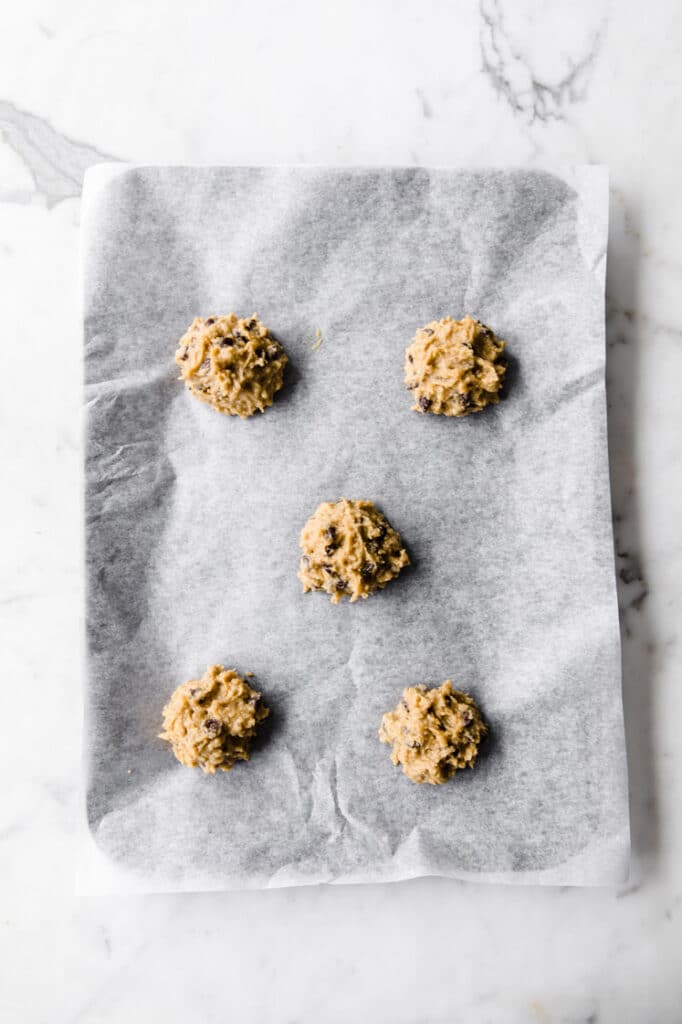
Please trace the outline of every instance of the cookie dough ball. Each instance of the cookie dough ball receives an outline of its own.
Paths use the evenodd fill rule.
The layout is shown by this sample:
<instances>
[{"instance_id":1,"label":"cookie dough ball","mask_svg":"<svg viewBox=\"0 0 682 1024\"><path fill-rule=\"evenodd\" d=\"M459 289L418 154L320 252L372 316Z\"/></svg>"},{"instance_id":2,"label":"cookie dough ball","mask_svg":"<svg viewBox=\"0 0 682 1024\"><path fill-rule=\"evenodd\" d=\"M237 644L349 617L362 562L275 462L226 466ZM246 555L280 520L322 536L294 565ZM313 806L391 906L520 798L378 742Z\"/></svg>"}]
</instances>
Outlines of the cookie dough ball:
<instances>
[{"instance_id":1,"label":"cookie dough ball","mask_svg":"<svg viewBox=\"0 0 682 1024\"><path fill-rule=\"evenodd\" d=\"M240 319L233 313L223 316L195 319L187 332L180 340L174 361L180 366L182 378L193 395L222 413L247 418L271 405L275 394L282 387L284 371L288 358L281 344L272 338L267 327L261 323L256 314L246 319Z\"/></svg>"},{"instance_id":2,"label":"cookie dough ball","mask_svg":"<svg viewBox=\"0 0 682 1024\"><path fill-rule=\"evenodd\" d=\"M302 530L300 544L303 553L298 574L305 591L322 590L331 595L332 602L336 604L345 596L354 602L375 592L397 577L403 567L409 564L409 558L399 535L370 501L351 501L343 499L336 502L321 503Z\"/></svg>"},{"instance_id":3,"label":"cookie dough ball","mask_svg":"<svg viewBox=\"0 0 682 1024\"><path fill-rule=\"evenodd\" d=\"M428 689L424 684L406 688L398 707L383 716L379 736L380 740L392 746L391 759L394 764L402 766L403 772L415 783L440 784L448 780L458 769L468 767L473 768L480 744L488 730L475 701L468 695L454 689L450 680L446 680L439 688Z\"/></svg>"},{"instance_id":4,"label":"cookie dough ball","mask_svg":"<svg viewBox=\"0 0 682 1024\"><path fill-rule=\"evenodd\" d=\"M200 766L206 774L214 774L216 770L229 771L237 761L249 759L251 738L255 735L258 724L268 716L270 710L263 704L260 693L256 691L234 670L215 665L209 667L201 680L190 680L177 687L163 711L164 730L159 737L171 743L176 758L184 765L190 767Z\"/></svg>"},{"instance_id":5,"label":"cookie dough ball","mask_svg":"<svg viewBox=\"0 0 682 1024\"><path fill-rule=\"evenodd\" d=\"M418 330L411 344L406 350L405 381L408 390L412 391L415 403L412 408L418 412L460 417L479 412L488 405L497 403L506 371L506 363L502 356L506 343L498 339L492 330L470 316L466 316L463 320L454 320L449 317L428 324Z\"/></svg>"}]
</instances>

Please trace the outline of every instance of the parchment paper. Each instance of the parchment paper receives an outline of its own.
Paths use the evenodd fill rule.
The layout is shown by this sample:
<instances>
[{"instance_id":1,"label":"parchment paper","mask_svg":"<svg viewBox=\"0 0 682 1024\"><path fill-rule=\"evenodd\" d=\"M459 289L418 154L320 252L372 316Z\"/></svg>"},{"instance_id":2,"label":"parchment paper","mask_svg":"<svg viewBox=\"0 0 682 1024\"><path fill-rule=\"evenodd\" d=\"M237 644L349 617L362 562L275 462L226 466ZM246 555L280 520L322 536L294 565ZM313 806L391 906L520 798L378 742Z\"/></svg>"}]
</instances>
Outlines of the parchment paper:
<instances>
[{"instance_id":1,"label":"parchment paper","mask_svg":"<svg viewBox=\"0 0 682 1024\"><path fill-rule=\"evenodd\" d=\"M85 755L90 876L130 888L180 890L399 879L428 874L511 882L610 883L623 879L628 859L628 816L605 422L604 311L607 209L607 171L592 166L565 173L395 169L103 168L88 172L84 195L83 250L87 423L88 674ZM259 312L292 357L286 387L272 409L247 421L226 418L195 401L177 380L175 344L195 315ZM367 601L333 607L325 594L303 595L297 577L299 530L320 501L342 497L373 499L401 533L415 564L395 583ZM511 366L508 399L485 413L458 421L414 414L402 378L403 352L418 326L431 319L468 312L490 324L508 343ZM216 662L254 673L273 714L250 763L213 777L181 767L158 736L162 707L175 686ZM438 787L413 785L392 763L376 736L382 713L396 704L403 686L448 679L477 697L493 731L476 769ZM324 344L312 350L317 327Z\"/></svg>"}]
</instances>

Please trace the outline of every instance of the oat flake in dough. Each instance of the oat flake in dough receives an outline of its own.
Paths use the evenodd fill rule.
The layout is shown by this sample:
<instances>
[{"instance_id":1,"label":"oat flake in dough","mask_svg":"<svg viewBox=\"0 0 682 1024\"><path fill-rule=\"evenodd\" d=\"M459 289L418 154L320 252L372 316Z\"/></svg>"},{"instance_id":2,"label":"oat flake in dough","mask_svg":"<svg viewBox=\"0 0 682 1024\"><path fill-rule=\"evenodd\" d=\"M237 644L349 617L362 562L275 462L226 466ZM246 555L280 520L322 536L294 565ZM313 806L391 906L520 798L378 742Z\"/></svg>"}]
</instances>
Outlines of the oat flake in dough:
<instances>
[{"instance_id":1,"label":"oat flake in dough","mask_svg":"<svg viewBox=\"0 0 682 1024\"><path fill-rule=\"evenodd\" d=\"M367 597L394 579L409 562L409 557L398 534L371 501L341 501L321 503L302 530L300 544L303 553L298 574L305 591L318 590L327 591L336 605L345 596L352 602Z\"/></svg>"},{"instance_id":2,"label":"oat flake in dough","mask_svg":"<svg viewBox=\"0 0 682 1024\"><path fill-rule=\"evenodd\" d=\"M255 314L248 318L238 318L233 312L227 315L195 319L189 329L180 340L175 359L181 370L181 375L192 394L221 413L247 418L272 405L275 394L282 387L284 371L288 358L281 344L274 339Z\"/></svg>"},{"instance_id":3,"label":"oat flake in dough","mask_svg":"<svg viewBox=\"0 0 682 1024\"><path fill-rule=\"evenodd\" d=\"M268 716L269 710L263 703L259 692L255 690L234 670L215 665L209 667L201 680L190 680L177 687L163 711L164 730L159 737L171 743L176 758L185 766L202 768L205 773L212 774L218 770L229 771L238 760L249 760L251 739L255 735L258 724Z\"/></svg>"},{"instance_id":4,"label":"oat flake in dough","mask_svg":"<svg viewBox=\"0 0 682 1024\"><path fill-rule=\"evenodd\" d=\"M419 412L459 417L482 411L488 405L497 403L506 371L506 365L503 355L505 342L498 339L492 330L470 316L466 316L462 321L454 320L449 317L430 323L419 329L406 351L405 366L405 382L414 399L413 409Z\"/></svg>"},{"instance_id":5,"label":"oat flake in dough","mask_svg":"<svg viewBox=\"0 0 682 1024\"><path fill-rule=\"evenodd\" d=\"M392 711L384 714L379 733L380 741L392 745L391 760L415 783L443 784L459 769L474 766L479 746L488 731L477 705L471 696L454 689L450 680L446 680L440 687L429 689L423 685L405 688L400 704Z\"/></svg>"}]
</instances>

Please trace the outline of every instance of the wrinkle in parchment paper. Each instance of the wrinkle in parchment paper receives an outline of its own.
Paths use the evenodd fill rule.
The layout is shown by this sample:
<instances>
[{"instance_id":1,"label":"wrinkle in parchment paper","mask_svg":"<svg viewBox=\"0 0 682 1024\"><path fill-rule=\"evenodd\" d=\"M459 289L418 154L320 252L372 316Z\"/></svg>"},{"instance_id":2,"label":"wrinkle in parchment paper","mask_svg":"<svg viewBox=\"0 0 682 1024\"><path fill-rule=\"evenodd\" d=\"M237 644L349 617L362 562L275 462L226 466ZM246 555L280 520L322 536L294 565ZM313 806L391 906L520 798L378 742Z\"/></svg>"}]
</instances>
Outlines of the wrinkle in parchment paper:
<instances>
[{"instance_id":1,"label":"wrinkle in parchment paper","mask_svg":"<svg viewBox=\"0 0 682 1024\"><path fill-rule=\"evenodd\" d=\"M627 869L628 819L605 427L603 290L606 247L607 180L601 168L581 168L559 176L539 172L400 169L101 168L88 173L84 197L83 252L87 426L88 675L85 765L90 876L99 883L142 889L212 889L333 881L391 880L425 874L499 881L587 884L617 882ZM292 358L285 387L271 410L248 421L231 420L194 401L175 378L174 346L195 315L258 312ZM467 313L489 323L508 343L511 384L506 402L457 422L413 413L402 379L403 352L418 326L434 318ZM368 601L335 607L321 594L303 595L296 576L299 530L320 501L342 497L372 499L401 533L414 564ZM176 685L216 662L252 672L273 713L249 763L214 778L181 767L158 737L162 706ZM393 765L377 737L380 719L406 685L447 679L476 696L493 730L476 768L439 787L415 786Z\"/></svg>"}]
</instances>

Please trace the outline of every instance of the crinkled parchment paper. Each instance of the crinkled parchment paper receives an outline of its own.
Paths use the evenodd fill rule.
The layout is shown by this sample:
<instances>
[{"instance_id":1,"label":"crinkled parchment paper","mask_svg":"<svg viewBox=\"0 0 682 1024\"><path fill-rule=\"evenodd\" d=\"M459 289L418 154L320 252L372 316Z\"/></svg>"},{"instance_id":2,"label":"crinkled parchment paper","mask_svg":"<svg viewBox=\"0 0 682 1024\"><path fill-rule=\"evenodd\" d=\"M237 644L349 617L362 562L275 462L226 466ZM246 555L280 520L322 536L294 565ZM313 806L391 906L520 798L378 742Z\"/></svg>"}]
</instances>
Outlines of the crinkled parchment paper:
<instances>
[{"instance_id":1,"label":"crinkled parchment paper","mask_svg":"<svg viewBox=\"0 0 682 1024\"><path fill-rule=\"evenodd\" d=\"M84 196L83 251L87 428L88 673L85 749L89 878L130 888L180 890L399 879L427 874L510 882L609 883L623 879L628 858L628 816L605 422L604 343L607 177L604 168L579 168L559 177L542 172L387 169L103 168L88 173ZM195 315L258 312L292 356L286 386L273 408L247 422L221 416L192 398L178 380L173 358L177 340ZM303 595L296 576L299 530L320 501L342 496L374 500L404 537L414 566L368 601L334 607L324 594ZM506 338L511 360L509 398L498 406L460 421L414 414L403 384L403 353L417 326L431 319L470 312ZM250 763L213 777L181 767L158 737L162 706L175 686L216 662L254 673L273 714ZM493 731L477 768L440 787L415 786L394 766L376 736L381 716L411 683L439 684L446 678L476 695Z\"/></svg>"}]
</instances>

